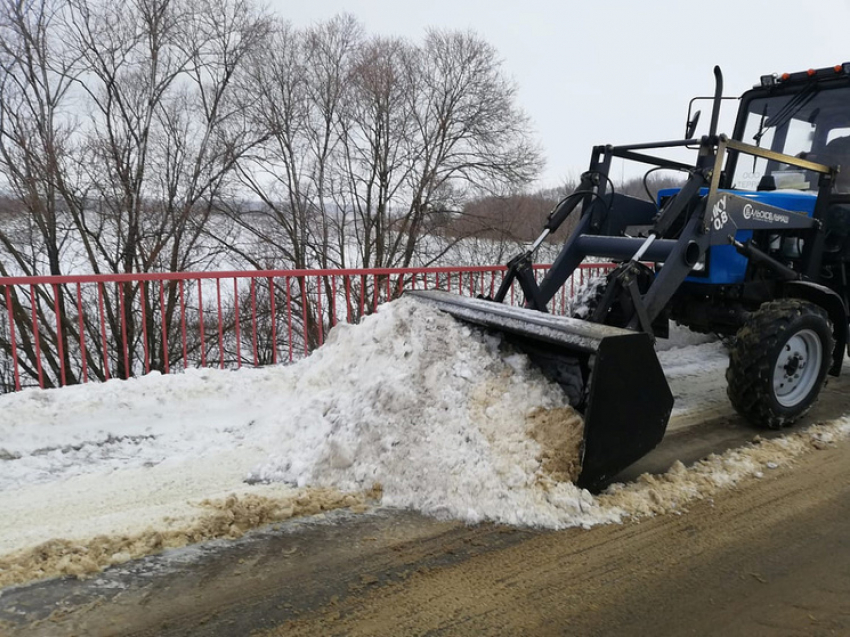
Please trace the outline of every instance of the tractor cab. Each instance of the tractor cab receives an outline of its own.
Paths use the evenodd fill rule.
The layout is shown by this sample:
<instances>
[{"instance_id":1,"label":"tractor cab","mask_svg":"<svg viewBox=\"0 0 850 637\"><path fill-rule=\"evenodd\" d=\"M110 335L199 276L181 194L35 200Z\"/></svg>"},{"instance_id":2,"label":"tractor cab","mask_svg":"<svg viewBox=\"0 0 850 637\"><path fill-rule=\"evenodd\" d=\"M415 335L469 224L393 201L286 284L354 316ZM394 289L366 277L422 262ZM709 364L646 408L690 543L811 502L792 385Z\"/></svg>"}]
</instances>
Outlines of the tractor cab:
<instances>
[{"instance_id":1,"label":"tractor cab","mask_svg":"<svg viewBox=\"0 0 850 637\"><path fill-rule=\"evenodd\" d=\"M850 63L822 69L789 74L763 76L759 85L742 96L733 138L741 142L783 154L838 168L832 192L850 194L850 87ZM818 192L818 174L772 158L752 156L744 157L730 150L726 173L728 189L749 191L792 190Z\"/></svg>"},{"instance_id":2,"label":"tractor cab","mask_svg":"<svg viewBox=\"0 0 850 637\"><path fill-rule=\"evenodd\" d=\"M723 89L722 72L715 66L715 87L708 133L695 138L696 116L688 122L685 139L594 147L579 186L553 209L540 236L530 248L510 261L496 295L483 299L468 299L432 289L417 295L464 322L502 333L507 341L525 353L543 374L563 387L571 406L584 416L580 486L598 487L655 446L663 437L674 400L652 346L673 321L696 331L731 337L728 395L734 408L752 423L771 428L786 427L802 417L816 400L827 374L839 375L847 342L850 292L850 157L844 155L850 130L850 64L764 78L743 95L731 137L718 130ZM587 312L571 317L551 316L548 307L584 261L601 259L617 262L606 277L589 283ZM684 178L681 187L660 192L657 200L619 192L611 176L614 159L648 166L643 182L657 170L677 171ZM532 263L537 248L574 212L581 210L577 224L541 281ZM696 150L696 159L689 164L666 155L686 149ZM523 307L510 307L517 283L524 296Z\"/></svg>"},{"instance_id":3,"label":"tractor cab","mask_svg":"<svg viewBox=\"0 0 850 637\"><path fill-rule=\"evenodd\" d=\"M763 76L759 84L742 96L733 136L735 140L787 156L791 156L835 168L830 191L821 194L823 212L821 218L825 231L822 259L830 276L842 276L843 272L831 272L834 262L845 262L850 256L850 62L840 65L788 74ZM728 156L723 185L731 190L760 193L759 197L768 199L782 195L793 197L788 201L775 200L776 206L813 215L814 205L799 195L808 194L813 200L820 192L821 174L775 157L746 156L730 149ZM774 253L781 258L788 259L799 255L804 243L785 236L781 251ZM769 246L769 240L762 239L762 244Z\"/></svg>"}]
</instances>

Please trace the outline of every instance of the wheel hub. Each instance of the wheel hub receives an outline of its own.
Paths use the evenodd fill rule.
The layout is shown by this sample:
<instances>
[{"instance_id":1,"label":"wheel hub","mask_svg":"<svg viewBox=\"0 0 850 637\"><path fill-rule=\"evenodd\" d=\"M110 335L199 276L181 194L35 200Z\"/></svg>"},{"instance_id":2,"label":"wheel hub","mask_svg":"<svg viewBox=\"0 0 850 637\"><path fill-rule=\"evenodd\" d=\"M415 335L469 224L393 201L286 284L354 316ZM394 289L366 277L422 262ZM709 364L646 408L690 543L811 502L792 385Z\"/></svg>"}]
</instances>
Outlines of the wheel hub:
<instances>
[{"instance_id":1,"label":"wheel hub","mask_svg":"<svg viewBox=\"0 0 850 637\"><path fill-rule=\"evenodd\" d=\"M805 367L805 363L803 358L800 354L795 352L795 354L790 358L785 366L784 366L786 377L793 377L797 372L801 368Z\"/></svg>"},{"instance_id":2,"label":"wheel hub","mask_svg":"<svg viewBox=\"0 0 850 637\"><path fill-rule=\"evenodd\" d=\"M822 348L820 340L815 332L809 329L804 329L794 334L785 344L777 359L774 370L773 381L774 390L777 401L784 407L792 407L805 398L817 381L822 353Z\"/></svg>"}]
</instances>

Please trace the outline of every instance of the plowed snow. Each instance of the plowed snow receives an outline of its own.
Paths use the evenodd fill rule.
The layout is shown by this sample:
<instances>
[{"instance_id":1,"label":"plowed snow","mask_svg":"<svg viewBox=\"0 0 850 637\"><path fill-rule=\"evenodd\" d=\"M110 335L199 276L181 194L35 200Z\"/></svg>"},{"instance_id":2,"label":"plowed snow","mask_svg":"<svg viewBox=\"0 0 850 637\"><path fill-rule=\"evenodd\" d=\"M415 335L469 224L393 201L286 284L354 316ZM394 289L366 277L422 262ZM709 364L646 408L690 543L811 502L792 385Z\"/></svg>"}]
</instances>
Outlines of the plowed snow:
<instances>
[{"instance_id":1,"label":"plowed snow","mask_svg":"<svg viewBox=\"0 0 850 637\"><path fill-rule=\"evenodd\" d=\"M3 585L56 574L86 572L167 547L214 537L230 537L258 524L342 506L359 506L380 492L383 506L409 507L438 517L560 528L620 521L625 517L681 509L684 503L754 476L850 430L844 421L768 445L764 443L705 461L690 471L678 466L665 478L648 478L596 498L574 486L582 424L558 387L545 380L522 356L503 349L499 341L407 298L387 305L357 326L337 326L325 347L296 365L235 372L196 370L168 378L154 374L134 380L0 396L0 550ZM682 410L687 408L693 393L691 374L722 374L726 356L718 344L690 345L661 355ZM225 516L210 513L210 501L224 503Z\"/></svg>"},{"instance_id":2,"label":"plowed snow","mask_svg":"<svg viewBox=\"0 0 850 637\"><path fill-rule=\"evenodd\" d=\"M357 490L379 483L383 488L383 503L388 506L411 507L433 515L477 521L487 519L508 523L554 526L589 524L610 519L592 506L590 496L570 483L547 480L553 454L572 456L561 460L559 466L577 466L578 443L581 439L581 421L573 415L561 388L545 380L522 355L500 352L498 340L462 325L446 315L404 298L357 327L347 325L335 330L332 340L310 360L301 365L300 384L309 383L313 398L310 429L314 437L310 446L282 435L273 444L274 456L253 474L254 479ZM562 420L565 428L573 430L571 449L544 449L532 433L545 418Z\"/></svg>"}]
</instances>

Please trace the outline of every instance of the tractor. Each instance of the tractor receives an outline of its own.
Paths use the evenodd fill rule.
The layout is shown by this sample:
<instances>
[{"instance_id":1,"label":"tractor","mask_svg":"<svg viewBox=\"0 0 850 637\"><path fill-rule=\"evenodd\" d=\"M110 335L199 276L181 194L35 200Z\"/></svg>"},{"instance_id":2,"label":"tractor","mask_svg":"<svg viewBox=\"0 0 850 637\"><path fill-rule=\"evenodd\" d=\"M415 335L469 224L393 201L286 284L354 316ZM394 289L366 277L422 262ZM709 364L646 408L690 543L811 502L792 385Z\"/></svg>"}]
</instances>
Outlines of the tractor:
<instances>
[{"instance_id":1,"label":"tractor","mask_svg":"<svg viewBox=\"0 0 850 637\"><path fill-rule=\"evenodd\" d=\"M717 334L729 343L728 396L736 411L760 427L781 428L798 421L816 401L828 375L839 375L847 346L850 243L850 62L830 67L761 77L759 83L741 96L732 136L717 133L723 95L723 77L717 66L708 131L695 137L700 112L687 118L683 140L593 147L589 166L576 190L554 207L538 240L508 263L504 279L493 298L467 298L435 290L410 293L465 322L500 332L564 389L571 405L585 417L579 485L597 490L621 470L653 449L663 438L674 401L654 349L655 338L667 338L671 320L696 332ZM552 315L546 308L582 262L589 259L614 261L617 265L590 295L590 306L582 319ZM610 175L614 159L649 166L645 174L669 169L682 173L682 185L645 199L617 193ZM573 214L580 214L576 227L539 283L532 268L536 249ZM504 303L515 283L525 295L522 308ZM689 149L697 156L692 164L668 157L672 152L685 153Z\"/></svg>"}]
</instances>

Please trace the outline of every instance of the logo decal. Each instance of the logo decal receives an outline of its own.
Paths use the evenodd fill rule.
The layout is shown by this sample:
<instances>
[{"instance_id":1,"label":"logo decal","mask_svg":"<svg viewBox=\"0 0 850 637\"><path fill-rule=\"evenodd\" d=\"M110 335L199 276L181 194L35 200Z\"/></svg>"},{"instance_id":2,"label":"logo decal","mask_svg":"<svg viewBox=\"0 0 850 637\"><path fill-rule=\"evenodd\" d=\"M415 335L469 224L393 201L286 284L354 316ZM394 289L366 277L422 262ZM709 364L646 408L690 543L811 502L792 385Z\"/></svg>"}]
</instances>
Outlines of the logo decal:
<instances>
[{"instance_id":1,"label":"logo decal","mask_svg":"<svg viewBox=\"0 0 850 637\"><path fill-rule=\"evenodd\" d=\"M711 224L715 231L720 231L727 223L729 219L726 209L727 205L726 197L724 194L715 204L712 209L711 218Z\"/></svg>"},{"instance_id":2,"label":"logo decal","mask_svg":"<svg viewBox=\"0 0 850 637\"><path fill-rule=\"evenodd\" d=\"M771 223L779 223L788 224L790 220L788 215L754 208L751 204L747 203L744 207L742 212L744 219L760 221Z\"/></svg>"}]
</instances>

